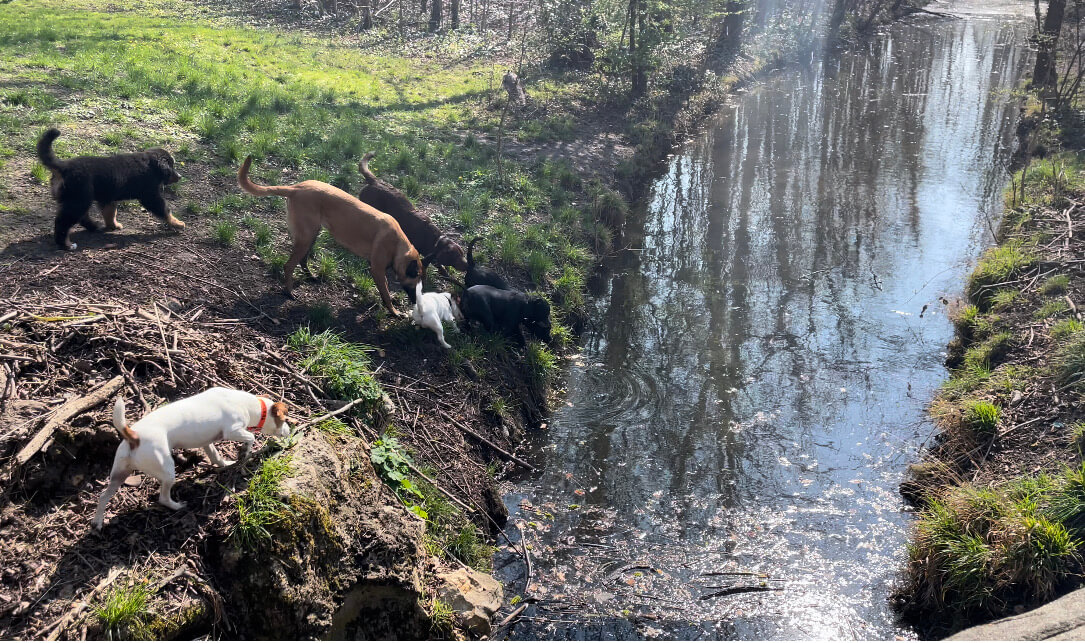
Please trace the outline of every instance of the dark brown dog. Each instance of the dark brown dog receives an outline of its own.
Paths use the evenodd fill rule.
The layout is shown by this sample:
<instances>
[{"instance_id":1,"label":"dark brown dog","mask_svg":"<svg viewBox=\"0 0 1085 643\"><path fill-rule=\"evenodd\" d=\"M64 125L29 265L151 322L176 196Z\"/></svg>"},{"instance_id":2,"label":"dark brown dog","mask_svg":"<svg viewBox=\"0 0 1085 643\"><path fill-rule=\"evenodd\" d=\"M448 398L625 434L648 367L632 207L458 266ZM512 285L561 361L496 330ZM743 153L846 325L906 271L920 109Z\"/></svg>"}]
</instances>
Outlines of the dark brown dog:
<instances>
[{"instance_id":1,"label":"dark brown dog","mask_svg":"<svg viewBox=\"0 0 1085 643\"><path fill-rule=\"evenodd\" d=\"M238 172L239 187L252 195L275 195L287 198L287 222L293 242L292 252L284 268L284 289L289 293L293 285L293 272L300 263L307 262L314 243L322 227L326 227L337 242L356 255L368 260L371 273L384 305L394 316L402 315L393 306L388 288L386 270L393 267L402 286L413 290L422 277L424 270L417 251L412 245L395 219L334 186L318 181L311 180L288 186L263 186L252 183L248 176L252 158L246 158Z\"/></svg>"},{"instance_id":2,"label":"dark brown dog","mask_svg":"<svg viewBox=\"0 0 1085 643\"><path fill-rule=\"evenodd\" d=\"M57 158L52 148L53 142L61 133L55 128L49 128L37 142L37 153L41 162L51 173L51 191L60 206L55 221L54 238L59 248L73 251L77 246L69 241L69 231L77 222L90 231L99 231L99 227L89 216L89 209L95 201L101 209L107 230L121 230L122 226L116 219L116 208L119 201L135 199L152 214L175 229L183 229L185 224L172 216L161 192L162 185L176 183L182 177L175 171L173 157L165 149L155 148L141 152L104 157L86 156L63 160Z\"/></svg>"},{"instance_id":3,"label":"dark brown dog","mask_svg":"<svg viewBox=\"0 0 1085 643\"><path fill-rule=\"evenodd\" d=\"M425 214L418 212L404 194L394 187L376 177L368 167L368 162L374 155L373 151L365 154L358 168L365 178L367 184L359 194L359 199L375 208L392 216L398 222L410 241L423 257L423 264L452 267L461 271L466 271L468 266L462 247L454 240L440 231Z\"/></svg>"}]
</instances>

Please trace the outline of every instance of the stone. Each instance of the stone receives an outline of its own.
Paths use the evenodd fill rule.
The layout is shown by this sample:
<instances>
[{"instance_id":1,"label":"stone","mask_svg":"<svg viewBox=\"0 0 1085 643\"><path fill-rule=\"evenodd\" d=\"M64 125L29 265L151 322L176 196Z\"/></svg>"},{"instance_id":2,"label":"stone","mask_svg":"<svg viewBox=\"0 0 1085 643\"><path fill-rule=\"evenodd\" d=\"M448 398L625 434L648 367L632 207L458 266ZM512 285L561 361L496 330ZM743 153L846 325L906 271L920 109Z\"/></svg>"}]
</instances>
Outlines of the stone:
<instances>
[{"instance_id":1,"label":"stone","mask_svg":"<svg viewBox=\"0 0 1085 643\"><path fill-rule=\"evenodd\" d=\"M986 624L966 629L948 638L947 640L1081 640L1085 635L1085 589L1080 589L1033 610Z\"/></svg>"},{"instance_id":2,"label":"stone","mask_svg":"<svg viewBox=\"0 0 1085 643\"><path fill-rule=\"evenodd\" d=\"M436 575L441 584L438 590L438 598L453 610L467 629L475 635L487 635L491 632L491 617L499 610L503 602L503 590L501 584L491 576L468 568L467 567Z\"/></svg>"}]
</instances>

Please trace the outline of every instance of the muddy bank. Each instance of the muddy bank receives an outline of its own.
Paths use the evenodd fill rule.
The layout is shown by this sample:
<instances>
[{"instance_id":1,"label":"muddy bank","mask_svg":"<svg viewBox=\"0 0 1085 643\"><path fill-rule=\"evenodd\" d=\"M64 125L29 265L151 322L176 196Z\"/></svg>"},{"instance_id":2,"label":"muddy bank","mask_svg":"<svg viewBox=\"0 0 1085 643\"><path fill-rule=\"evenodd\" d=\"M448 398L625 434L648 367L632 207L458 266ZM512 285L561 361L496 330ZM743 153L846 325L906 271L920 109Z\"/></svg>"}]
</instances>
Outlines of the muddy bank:
<instances>
[{"instance_id":1,"label":"muddy bank","mask_svg":"<svg viewBox=\"0 0 1085 643\"><path fill-rule=\"evenodd\" d=\"M1024 158L1005 191L1006 212L998 229L998 244L985 253L968 279L965 299L954 307L955 338L949 348L950 380L943 385L929 409L940 429L919 463L911 465L901 491L921 509L903 585L896 594L897 607L929 636L943 636L969 626L1031 609L1080 586L1085 529L1085 470L1082 462L1085 410L1082 401L1081 367L1085 345L1080 304L1085 296L1085 276L1079 259L1085 247L1081 230L1085 227L1085 181L1078 158L1051 143L1042 157ZM1024 138L1019 147L1037 152L1036 139L1058 140L1031 98L1018 131Z\"/></svg>"}]
</instances>

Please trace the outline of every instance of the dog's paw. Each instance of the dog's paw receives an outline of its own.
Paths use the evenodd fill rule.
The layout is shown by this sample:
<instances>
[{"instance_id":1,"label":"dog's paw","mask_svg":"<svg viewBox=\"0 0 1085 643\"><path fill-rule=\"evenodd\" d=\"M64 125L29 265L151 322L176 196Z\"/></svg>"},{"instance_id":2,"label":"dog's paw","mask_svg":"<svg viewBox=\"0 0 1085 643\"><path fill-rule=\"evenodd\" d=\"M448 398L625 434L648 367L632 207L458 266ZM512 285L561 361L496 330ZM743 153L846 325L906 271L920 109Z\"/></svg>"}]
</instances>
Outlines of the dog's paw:
<instances>
[{"instance_id":1,"label":"dog's paw","mask_svg":"<svg viewBox=\"0 0 1085 643\"><path fill-rule=\"evenodd\" d=\"M93 531L96 532L101 532L103 527L103 522L100 522L92 521L91 526Z\"/></svg>"},{"instance_id":2,"label":"dog's paw","mask_svg":"<svg viewBox=\"0 0 1085 643\"><path fill-rule=\"evenodd\" d=\"M227 468L233 466L238 461L234 460L224 460L220 468Z\"/></svg>"},{"instance_id":3,"label":"dog's paw","mask_svg":"<svg viewBox=\"0 0 1085 643\"><path fill-rule=\"evenodd\" d=\"M125 227L121 223L117 222L111 224L107 224L104 228L105 231L111 231L109 232L121 230Z\"/></svg>"},{"instance_id":4,"label":"dog's paw","mask_svg":"<svg viewBox=\"0 0 1085 643\"><path fill-rule=\"evenodd\" d=\"M179 231L185 229L186 225L183 221L175 218L171 215L169 219L167 220L167 224L172 228Z\"/></svg>"}]
</instances>

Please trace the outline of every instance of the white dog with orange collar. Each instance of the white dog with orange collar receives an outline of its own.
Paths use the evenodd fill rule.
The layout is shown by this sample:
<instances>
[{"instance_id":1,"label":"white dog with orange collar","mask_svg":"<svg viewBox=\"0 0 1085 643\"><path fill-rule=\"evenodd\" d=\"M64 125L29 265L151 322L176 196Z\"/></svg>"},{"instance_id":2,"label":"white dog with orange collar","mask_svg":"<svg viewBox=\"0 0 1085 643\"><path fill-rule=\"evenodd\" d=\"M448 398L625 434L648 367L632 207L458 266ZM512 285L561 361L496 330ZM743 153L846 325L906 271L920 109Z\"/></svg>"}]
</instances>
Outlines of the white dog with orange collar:
<instances>
[{"instance_id":1,"label":"white dog with orange collar","mask_svg":"<svg viewBox=\"0 0 1085 643\"><path fill-rule=\"evenodd\" d=\"M271 437L284 437L290 434L286 404L233 389L217 387L169 404L150 412L130 428L125 421L125 405L123 397L119 397L114 407L113 423L124 439L117 449L112 468L109 485L100 498L92 526L101 529L107 504L127 477L135 470L140 470L160 481L159 503L175 510L183 509L186 504L175 502L170 495L176 478L172 450L202 448L212 463L219 468L229 466L235 462L223 460L212 443L221 440L232 440L244 443L241 463L249 459L255 433L262 431Z\"/></svg>"}]
</instances>

